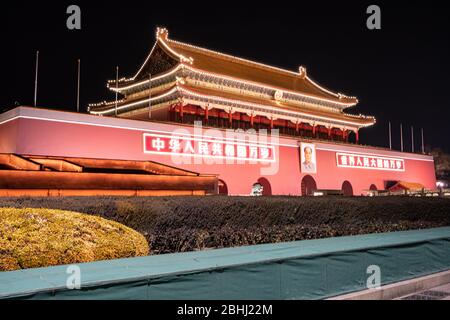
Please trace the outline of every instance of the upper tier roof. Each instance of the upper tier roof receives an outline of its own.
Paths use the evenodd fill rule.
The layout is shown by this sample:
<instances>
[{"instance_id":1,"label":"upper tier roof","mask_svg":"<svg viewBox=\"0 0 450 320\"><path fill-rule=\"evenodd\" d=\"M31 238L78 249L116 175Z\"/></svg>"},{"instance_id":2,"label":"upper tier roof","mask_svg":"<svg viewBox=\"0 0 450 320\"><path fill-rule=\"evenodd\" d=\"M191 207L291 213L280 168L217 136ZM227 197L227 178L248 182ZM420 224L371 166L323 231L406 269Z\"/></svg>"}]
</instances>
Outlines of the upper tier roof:
<instances>
[{"instance_id":1,"label":"upper tier roof","mask_svg":"<svg viewBox=\"0 0 450 320\"><path fill-rule=\"evenodd\" d=\"M243 108L258 115L269 113L275 118L288 119L294 118L301 122L307 122L325 125L349 127L365 127L373 125L375 121L373 117L366 117L347 114L343 112L328 112L321 110L297 105L287 102L276 101L272 99L265 99L257 97L246 96L221 90L186 84L181 80L173 83L168 87L152 92L151 96L154 101L158 101L158 99L165 99L169 101L179 101L180 98L189 103L200 105L214 105L215 108L226 110L230 107ZM149 96L143 96L135 100L128 102L124 100L118 103L118 112L124 112L122 109L129 111L140 109L147 110ZM115 112L114 106L114 102L110 102L96 107L94 113L101 113L106 114ZM196 102L188 102L192 100Z\"/></svg>"},{"instance_id":2,"label":"upper tier roof","mask_svg":"<svg viewBox=\"0 0 450 320\"><path fill-rule=\"evenodd\" d=\"M183 64L189 65L196 69L206 72L233 78L280 89L307 95L327 100L349 106L357 104L358 100L354 97L350 97L337 93L332 92L318 85L308 77L305 68L300 67L298 72L294 72L240 58L206 49L169 39L167 29L157 29L157 41L153 50L157 46L174 59ZM134 77L124 81L128 84L146 78L147 64L151 63L151 53L147 59Z\"/></svg>"}]
</instances>

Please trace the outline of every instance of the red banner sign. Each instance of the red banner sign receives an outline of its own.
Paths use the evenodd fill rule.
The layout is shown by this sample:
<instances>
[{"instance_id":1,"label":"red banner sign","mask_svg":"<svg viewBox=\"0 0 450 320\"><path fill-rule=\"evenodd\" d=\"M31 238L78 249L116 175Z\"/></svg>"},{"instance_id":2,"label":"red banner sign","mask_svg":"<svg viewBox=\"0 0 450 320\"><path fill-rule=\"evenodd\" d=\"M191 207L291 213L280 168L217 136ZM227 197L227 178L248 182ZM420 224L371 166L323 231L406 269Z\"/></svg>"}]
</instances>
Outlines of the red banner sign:
<instances>
[{"instance_id":1,"label":"red banner sign","mask_svg":"<svg viewBox=\"0 0 450 320\"><path fill-rule=\"evenodd\" d=\"M210 158L227 159L244 160L260 162L275 162L275 157L274 146L256 143L251 143L231 141L218 138L196 138L188 136L178 136L155 134L144 134L144 152L152 154L188 156Z\"/></svg>"},{"instance_id":2,"label":"red banner sign","mask_svg":"<svg viewBox=\"0 0 450 320\"><path fill-rule=\"evenodd\" d=\"M358 154L336 153L337 161L337 166L345 168L356 168L377 170L396 171L405 171L405 164L404 159L390 158L378 156L364 155Z\"/></svg>"}]
</instances>

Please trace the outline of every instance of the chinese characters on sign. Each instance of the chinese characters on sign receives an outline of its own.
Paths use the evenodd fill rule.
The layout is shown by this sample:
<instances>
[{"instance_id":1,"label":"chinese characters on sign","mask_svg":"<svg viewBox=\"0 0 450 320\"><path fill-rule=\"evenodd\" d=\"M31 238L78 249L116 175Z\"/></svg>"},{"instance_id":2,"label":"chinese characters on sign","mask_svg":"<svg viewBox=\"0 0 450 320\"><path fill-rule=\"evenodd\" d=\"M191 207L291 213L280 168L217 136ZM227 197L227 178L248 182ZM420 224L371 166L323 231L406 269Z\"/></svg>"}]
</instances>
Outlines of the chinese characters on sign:
<instances>
[{"instance_id":1,"label":"chinese characters on sign","mask_svg":"<svg viewBox=\"0 0 450 320\"><path fill-rule=\"evenodd\" d=\"M405 163L403 159L389 158L377 156L354 154L340 153L336 153L337 161L337 166L347 168L357 168L378 170L395 171L405 171Z\"/></svg>"},{"instance_id":2,"label":"chinese characters on sign","mask_svg":"<svg viewBox=\"0 0 450 320\"><path fill-rule=\"evenodd\" d=\"M274 146L248 142L239 142L221 139L209 138L196 138L189 136L176 136L156 134L144 134L144 152L153 154L170 155L189 156L209 158L244 160L259 162L271 162L275 161Z\"/></svg>"}]
</instances>

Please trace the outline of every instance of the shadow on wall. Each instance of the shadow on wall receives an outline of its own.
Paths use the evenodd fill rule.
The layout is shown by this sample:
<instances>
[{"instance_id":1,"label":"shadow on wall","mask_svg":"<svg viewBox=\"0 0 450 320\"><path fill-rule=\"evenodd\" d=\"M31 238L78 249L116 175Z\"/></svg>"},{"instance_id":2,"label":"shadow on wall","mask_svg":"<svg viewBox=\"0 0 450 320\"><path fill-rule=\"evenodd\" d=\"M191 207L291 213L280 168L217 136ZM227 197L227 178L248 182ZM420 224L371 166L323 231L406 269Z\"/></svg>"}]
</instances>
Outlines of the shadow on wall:
<instances>
[{"instance_id":1,"label":"shadow on wall","mask_svg":"<svg viewBox=\"0 0 450 320\"><path fill-rule=\"evenodd\" d=\"M304 196L312 196L317 189L317 185L316 182L312 176L308 175L307 175L302 179L301 184L301 195Z\"/></svg>"},{"instance_id":2,"label":"shadow on wall","mask_svg":"<svg viewBox=\"0 0 450 320\"><path fill-rule=\"evenodd\" d=\"M223 180L219 180L218 183L219 195L228 195L228 189L227 185Z\"/></svg>"},{"instance_id":3,"label":"shadow on wall","mask_svg":"<svg viewBox=\"0 0 450 320\"><path fill-rule=\"evenodd\" d=\"M353 196L353 188L350 182L348 181L344 181L342 185L341 191L342 190L344 196Z\"/></svg>"}]
</instances>

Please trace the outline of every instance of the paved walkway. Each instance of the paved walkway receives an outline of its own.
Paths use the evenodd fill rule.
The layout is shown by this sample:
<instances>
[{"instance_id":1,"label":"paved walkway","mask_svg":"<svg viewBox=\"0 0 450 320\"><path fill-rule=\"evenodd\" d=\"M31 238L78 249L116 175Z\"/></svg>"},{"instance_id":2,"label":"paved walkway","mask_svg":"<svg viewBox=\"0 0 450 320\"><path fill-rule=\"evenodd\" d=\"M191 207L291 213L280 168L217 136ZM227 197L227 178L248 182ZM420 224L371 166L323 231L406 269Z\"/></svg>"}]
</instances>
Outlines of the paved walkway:
<instances>
[{"instance_id":1,"label":"paved walkway","mask_svg":"<svg viewBox=\"0 0 450 320\"><path fill-rule=\"evenodd\" d=\"M436 287L431 288L423 291L421 291L408 295L395 299L396 300L450 300L450 283Z\"/></svg>"},{"instance_id":2,"label":"paved walkway","mask_svg":"<svg viewBox=\"0 0 450 320\"><path fill-rule=\"evenodd\" d=\"M369 289L331 298L330 300L450 300L450 270L445 271L421 277L390 284L383 286L379 289Z\"/></svg>"}]
</instances>

